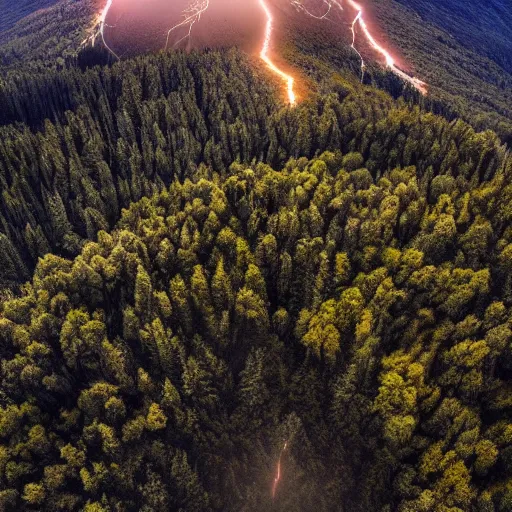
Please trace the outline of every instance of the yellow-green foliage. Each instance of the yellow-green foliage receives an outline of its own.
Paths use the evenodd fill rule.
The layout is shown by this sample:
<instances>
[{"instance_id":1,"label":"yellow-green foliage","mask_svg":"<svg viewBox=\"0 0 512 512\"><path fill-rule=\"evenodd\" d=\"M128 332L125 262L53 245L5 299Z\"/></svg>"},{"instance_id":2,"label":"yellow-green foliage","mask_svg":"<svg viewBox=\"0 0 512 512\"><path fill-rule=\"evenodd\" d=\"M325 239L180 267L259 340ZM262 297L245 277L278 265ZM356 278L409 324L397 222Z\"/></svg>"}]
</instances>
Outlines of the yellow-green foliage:
<instances>
[{"instance_id":1,"label":"yellow-green foliage","mask_svg":"<svg viewBox=\"0 0 512 512\"><path fill-rule=\"evenodd\" d=\"M279 172L264 164L235 164L220 174L201 166L191 177L125 209L118 228L85 245L72 261L51 254L42 259L20 297L2 305L2 356L0 420L0 503L18 510L210 510L270 510L269 484L284 441L283 483L277 503L284 510L319 510L509 511L510 495L512 426L510 393L512 276L507 262L512 233L507 224L510 164L504 156L501 170L487 181L462 173L431 190L432 176L427 169L411 166L380 170L378 177L367 169L377 164L353 153L326 153L313 160L291 160Z\"/></svg>"}]
</instances>

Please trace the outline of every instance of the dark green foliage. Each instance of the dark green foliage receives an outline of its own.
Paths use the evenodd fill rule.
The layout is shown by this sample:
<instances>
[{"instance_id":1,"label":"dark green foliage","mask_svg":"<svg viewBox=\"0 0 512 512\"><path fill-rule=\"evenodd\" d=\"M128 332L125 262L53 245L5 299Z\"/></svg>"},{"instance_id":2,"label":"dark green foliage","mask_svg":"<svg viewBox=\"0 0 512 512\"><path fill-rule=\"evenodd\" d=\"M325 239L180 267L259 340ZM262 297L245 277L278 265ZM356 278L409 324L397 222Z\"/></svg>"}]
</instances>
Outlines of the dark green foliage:
<instances>
[{"instance_id":1,"label":"dark green foliage","mask_svg":"<svg viewBox=\"0 0 512 512\"><path fill-rule=\"evenodd\" d=\"M253 71L240 53L233 51L223 55L216 52L189 55L172 53L144 57L82 72L75 68L68 71L12 77L0 88L1 117L7 125L0 128L0 183L3 191L0 206L0 229L9 245L8 260L20 260L31 270L38 258L49 251L66 256L76 255L86 239L94 239L97 231L111 228L119 217L120 211L131 203L160 190L174 179L185 179L202 162L218 170L227 169L233 160L248 163L257 158L279 167L290 157L311 157L324 150L347 152L345 166L351 171L368 159L369 174L354 174L358 188L395 165L416 165L420 174L461 174L469 181L492 176L502 160L497 138L489 132L476 135L470 127L460 122L449 123L401 102L395 103L385 94L338 79L334 85L337 92L311 99L292 110L282 108L275 98L275 90ZM13 282L11 263L0 269L4 283ZM347 155L356 150L360 156Z\"/></svg>"},{"instance_id":2,"label":"dark green foliage","mask_svg":"<svg viewBox=\"0 0 512 512\"><path fill-rule=\"evenodd\" d=\"M14 25L17 21L35 11L49 6L57 2L54 0L19 0L16 2L11 2L2 4L2 15L0 18L0 32L2 32Z\"/></svg>"},{"instance_id":3,"label":"dark green foliage","mask_svg":"<svg viewBox=\"0 0 512 512\"><path fill-rule=\"evenodd\" d=\"M21 68L32 73L46 70L50 68L59 70L75 63L81 43L87 35L87 31L93 22L100 4L94 0L21 0L11 1L5 0L2 4L2 11L0 17L0 77L10 73L17 74ZM21 16L25 16L14 26L6 30L12 23ZM28 12L37 11L27 16Z\"/></svg>"}]
</instances>

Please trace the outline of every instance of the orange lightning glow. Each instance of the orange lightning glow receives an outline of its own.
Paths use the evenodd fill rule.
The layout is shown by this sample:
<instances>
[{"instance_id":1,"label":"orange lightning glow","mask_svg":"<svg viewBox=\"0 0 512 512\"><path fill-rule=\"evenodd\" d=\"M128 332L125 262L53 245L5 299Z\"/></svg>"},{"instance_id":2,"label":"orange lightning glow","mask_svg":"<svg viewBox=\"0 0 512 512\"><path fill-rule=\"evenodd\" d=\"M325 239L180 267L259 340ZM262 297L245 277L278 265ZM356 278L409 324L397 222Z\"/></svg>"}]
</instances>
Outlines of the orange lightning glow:
<instances>
[{"instance_id":1,"label":"orange lightning glow","mask_svg":"<svg viewBox=\"0 0 512 512\"><path fill-rule=\"evenodd\" d=\"M95 44L96 38L100 35L105 48L119 60L119 56L110 48L105 39L104 31L106 24L106 19L110 10L112 6L113 0L107 0L105 6L99 15L93 27L91 36L87 38L82 42L82 47L90 42L93 47Z\"/></svg>"},{"instance_id":2,"label":"orange lightning glow","mask_svg":"<svg viewBox=\"0 0 512 512\"><path fill-rule=\"evenodd\" d=\"M188 30L184 37L175 43L174 47L178 46L183 40L191 38L192 30L194 25L201 20L202 15L209 9L210 0L195 0L183 13L184 20L173 27L168 31L165 49L168 49L169 38L172 33L179 28L188 26Z\"/></svg>"},{"instance_id":3,"label":"orange lightning glow","mask_svg":"<svg viewBox=\"0 0 512 512\"><path fill-rule=\"evenodd\" d=\"M260 57L271 71L280 77L286 83L289 102L291 105L295 105L297 100L294 90L294 78L276 66L269 56L270 46L273 30L273 16L266 3L265 0L258 0L267 17L267 21L263 45L260 53Z\"/></svg>"},{"instance_id":4,"label":"orange lightning glow","mask_svg":"<svg viewBox=\"0 0 512 512\"><path fill-rule=\"evenodd\" d=\"M277 466L276 471L276 475L273 482L272 491L272 499L275 499L276 494L278 485L281 479L281 463L283 455L286 450L288 445L288 441L286 441L282 450L279 457Z\"/></svg>"},{"instance_id":5,"label":"orange lightning glow","mask_svg":"<svg viewBox=\"0 0 512 512\"><path fill-rule=\"evenodd\" d=\"M364 19L362 6L357 3L353 0L347 0L349 5L358 12L352 24L353 41L352 46L361 58L363 72L365 66L364 61L360 53L355 46L355 39L356 37L355 28L358 23L371 46L375 51L379 53L385 58L386 64L391 70L405 81L411 84L423 94L427 94L427 88L425 83L415 77L412 77L397 67L393 58L387 50L380 45L377 42L371 33Z\"/></svg>"},{"instance_id":6,"label":"orange lightning glow","mask_svg":"<svg viewBox=\"0 0 512 512\"><path fill-rule=\"evenodd\" d=\"M361 82L364 77L364 72L366 65L363 56L356 46L356 30L359 25L363 33L373 50L383 56L385 60L386 66L403 80L411 84L423 94L427 94L427 85L422 81L415 77L413 77L398 68L393 58L387 50L378 43L372 34L363 16L363 7L354 0L347 0L348 5L357 13L351 24L352 40L351 47L358 56L361 62ZM334 7L341 11L344 10L342 4L343 0L322 0L322 4L326 6L326 12L321 15L315 15L308 10L303 3L303 0L291 0L291 4L299 11L301 11L313 18L320 20L329 20L329 15Z\"/></svg>"}]
</instances>

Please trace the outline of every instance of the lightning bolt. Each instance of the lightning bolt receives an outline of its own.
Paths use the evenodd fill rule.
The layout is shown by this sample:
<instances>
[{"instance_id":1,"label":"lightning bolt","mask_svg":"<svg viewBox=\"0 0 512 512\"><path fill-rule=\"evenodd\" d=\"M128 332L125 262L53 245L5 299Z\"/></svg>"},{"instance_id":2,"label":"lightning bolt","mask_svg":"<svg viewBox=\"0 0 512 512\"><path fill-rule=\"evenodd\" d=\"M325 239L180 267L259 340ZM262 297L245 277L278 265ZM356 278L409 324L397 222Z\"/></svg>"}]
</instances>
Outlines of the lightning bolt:
<instances>
[{"instance_id":1,"label":"lightning bolt","mask_svg":"<svg viewBox=\"0 0 512 512\"><path fill-rule=\"evenodd\" d=\"M81 46L86 46L84 45L90 44L94 47L97 37L100 36L105 47L111 54L119 60L120 58L111 48L106 41L104 30L106 25L106 19L111 8L114 0L107 0L107 2L102 10L93 26L92 30L92 34L81 43Z\"/></svg>"},{"instance_id":2,"label":"lightning bolt","mask_svg":"<svg viewBox=\"0 0 512 512\"><path fill-rule=\"evenodd\" d=\"M328 19L327 18L331 11L333 5L331 1L326 0L322 0L322 4L326 6L326 11L323 15L319 16L312 13L308 10L302 2L302 0L292 0L291 3L296 9L297 11L301 11L305 13L309 16L315 19L320 20Z\"/></svg>"},{"instance_id":3,"label":"lightning bolt","mask_svg":"<svg viewBox=\"0 0 512 512\"><path fill-rule=\"evenodd\" d=\"M289 102L293 106L296 102L296 96L294 90L294 78L287 74L274 63L269 56L274 23L272 14L265 1L266 0L258 0L264 12L267 19L265 34L260 56L270 70L281 78L286 83ZM183 40L190 39L194 25L200 21L203 14L209 8L210 0L195 0L183 13L183 20L168 30L165 48L167 49L169 45L169 41L171 34L181 27L188 27L187 33L172 46L176 48Z\"/></svg>"},{"instance_id":4,"label":"lightning bolt","mask_svg":"<svg viewBox=\"0 0 512 512\"><path fill-rule=\"evenodd\" d=\"M361 54L357 49L355 44L356 42L356 25L357 23L360 19L362 15L362 11L359 11L356 17L353 21L351 25L352 37L352 41L351 45L352 49L356 52L360 59L361 63L361 82L363 82L364 78L365 63L364 60L363 56Z\"/></svg>"},{"instance_id":5,"label":"lightning bolt","mask_svg":"<svg viewBox=\"0 0 512 512\"><path fill-rule=\"evenodd\" d=\"M295 105L297 100L294 90L294 78L276 66L269 56L270 46L273 30L274 21L272 14L265 1L266 0L258 0L266 16L267 20L264 39L260 54L260 58L264 61L269 69L283 80L286 84L288 97L290 105Z\"/></svg>"},{"instance_id":6,"label":"lightning bolt","mask_svg":"<svg viewBox=\"0 0 512 512\"><path fill-rule=\"evenodd\" d=\"M378 43L372 34L365 20L362 6L354 0L346 0L349 6L356 11L356 15L351 24L352 40L351 47L358 56L361 62L361 82L364 78L364 73L366 66L363 56L356 46L357 28L359 26L370 45L375 51L384 57L387 67L402 79L412 85L423 94L427 94L427 84L415 77L409 75L397 67L393 58L387 50ZM334 7L343 12L342 0L322 0L323 4L327 6L327 10L324 15L318 16L313 14L305 7L302 0L291 0L291 4L297 9L316 19L323 20L330 20L329 15Z\"/></svg>"},{"instance_id":7,"label":"lightning bolt","mask_svg":"<svg viewBox=\"0 0 512 512\"><path fill-rule=\"evenodd\" d=\"M351 9L356 10L356 15L351 24L352 40L351 47L361 60L361 81L363 81L366 66L363 56L356 46L357 32L359 26L372 49L383 57L388 68L403 80L411 84L423 94L427 94L427 84L417 78L406 73L398 68L393 58L387 50L378 43L372 34L365 20L362 6L354 0L346 0ZM290 105L296 105L297 99L294 90L295 79L285 72L274 63L269 55L274 28L274 19L266 0L258 0L267 20L264 38L260 54L262 60L272 72L285 82L288 98ZM176 47L186 39L190 40L194 25L200 21L203 14L208 10L211 0L191 0L189 7L184 10L182 21L168 30L165 48L168 48L171 35L179 28L188 27L187 33L172 46ZM120 58L108 44L105 37L106 20L114 0L107 0L92 29L92 34L82 42L82 46L89 43L94 46L96 39L100 36L105 47L115 58ZM322 4L325 8L325 12L320 15L313 14L304 4L303 0L290 0L292 6L297 10L303 12L307 15L318 20L331 20L329 17L334 7L343 12L342 0L322 0Z\"/></svg>"},{"instance_id":8,"label":"lightning bolt","mask_svg":"<svg viewBox=\"0 0 512 512\"><path fill-rule=\"evenodd\" d=\"M202 16L208 9L210 4L210 0L197 0L191 3L188 8L183 11L183 20L176 25L170 28L167 34L165 49L167 49L169 44L169 38L173 32L182 27L188 27L188 31L185 36L176 42L173 46L175 48L183 41L191 38L193 26L198 22L199 22Z\"/></svg>"},{"instance_id":9,"label":"lightning bolt","mask_svg":"<svg viewBox=\"0 0 512 512\"><path fill-rule=\"evenodd\" d=\"M355 28L358 23L370 45L374 50L382 55L386 62L386 66L403 80L411 84L419 91L423 94L427 93L427 84L415 77L409 75L397 67L393 58L387 50L380 45L377 42L371 33L364 19L362 6L357 3L353 0L347 0L348 4L355 10L358 12L352 24L353 40L352 48L361 56L362 67L363 73L364 71L365 63L359 51L355 47L355 41L356 37Z\"/></svg>"},{"instance_id":10,"label":"lightning bolt","mask_svg":"<svg viewBox=\"0 0 512 512\"><path fill-rule=\"evenodd\" d=\"M278 485L281 479L281 466L282 458L288 446L288 441L286 441L282 450L281 450L276 469L276 475L273 482L272 491L272 498L274 501L277 491Z\"/></svg>"}]
</instances>

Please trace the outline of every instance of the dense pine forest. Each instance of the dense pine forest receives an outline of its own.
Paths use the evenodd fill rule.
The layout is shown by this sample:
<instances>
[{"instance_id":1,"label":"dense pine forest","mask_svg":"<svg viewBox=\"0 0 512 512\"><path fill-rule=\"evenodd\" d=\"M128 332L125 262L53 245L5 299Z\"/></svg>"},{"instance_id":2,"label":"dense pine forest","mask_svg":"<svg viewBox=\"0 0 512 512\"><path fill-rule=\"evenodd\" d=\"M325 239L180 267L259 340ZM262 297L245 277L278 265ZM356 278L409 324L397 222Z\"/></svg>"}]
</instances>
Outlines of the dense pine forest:
<instances>
[{"instance_id":1,"label":"dense pine forest","mask_svg":"<svg viewBox=\"0 0 512 512\"><path fill-rule=\"evenodd\" d=\"M429 85L429 96L449 105L456 117L466 120L479 130L490 128L497 132L503 141L512 144L512 78L511 57L510 19L512 13L509 0L489 0L482 2L475 0L371 0L371 8L383 31L401 51L404 58Z\"/></svg>"},{"instance_id":2,"label":"dense pine forest","mask_svg":"<svg viewBox=\"0 0 512 512\"><path fill-rule=\"evenodd\" d=\"M69 1L51 8L64 16L55 65L46 66L43 51L21 55L19 48L37 46L41 33L22 35L23 21L14 28L12 46L1 45L0 101L0 511L167 512L511 512L512 506L512 162L505 142L492 130L479 131L456 116L458 106L417 95L387 73L371 70L364 85L351 72L353 56L333 71L328 62L337 58L329 47L317 59L310 41L287 54L312 82L311 94L295 108L283 105L279 88L262 66L238 51L166 52L113 62L99 48L65 52L86 12L84 4Z\"/></svg>"},{"instance_id":3,"label":"dense pine forest","mask_svg":"<svg viewBox=\"0 0 512 512\"><path fill-rule=\"evenodd\" d=\"M2 14L0 17L0 32L1 32L10 28L19 20L38 10L42 9L56 3L56 0L18 0L15 2L3 2L1 6L2 8Z\"/></svg>"},{"instance_id":4,"label":"dense pine forest","mask_svg":"<svg viewBox=\"0 0 512 512\"><path fill-rule=\"evenodd\" d=\"M290 157L311 157L326 150L361 153L368 168L377 176L385 169L416 164L421 171L432 174L452 172L455 165L464 166L467 176L491 176L505 158L498 140L491 132L476 134L470 127L459 122L452 123L396 101L385 94L338 78L330 87L334 92L309 100L293 110L280 106L275 89L254 72L246 58L237 51L222 55L217 52L198 54L164 53L121 62L111 67L95 67L84 72L77 68L34 76L28 73L6 81L0 92L0 178L3 192L0 204L0 240L2 244L0 274L5 284L26 279L40 256L50 252L71 256L77 255L85 240L95 238L97 231L113 227L122 209L131 203L160 190L176 178L185 179L201 162L220 172L235 161L249 163L255 159L279 167Z\"/></svg>"},{"instance_id":5,"label":"dense pine forest","mask_svg":"<svg viewBox=\"0 0 512 512\"><path fill-rule=\"evenodd\" d=\"M479 53L487 56L508 72L512 72L512 13L508 0L490 0L484 3L477 0L445 0L441 3L436 3L431 0L397 0L401 3L413 9L426 19L444 28L463 44Z\"/></svg>"}]
</instances>

